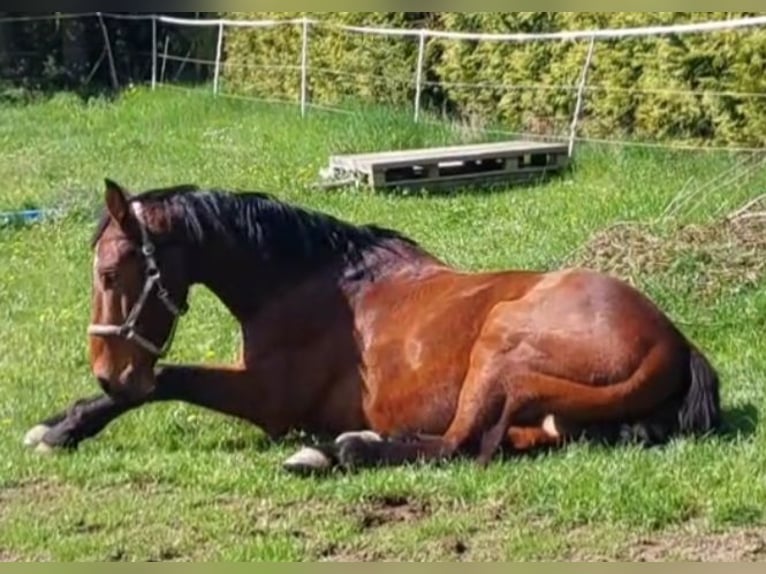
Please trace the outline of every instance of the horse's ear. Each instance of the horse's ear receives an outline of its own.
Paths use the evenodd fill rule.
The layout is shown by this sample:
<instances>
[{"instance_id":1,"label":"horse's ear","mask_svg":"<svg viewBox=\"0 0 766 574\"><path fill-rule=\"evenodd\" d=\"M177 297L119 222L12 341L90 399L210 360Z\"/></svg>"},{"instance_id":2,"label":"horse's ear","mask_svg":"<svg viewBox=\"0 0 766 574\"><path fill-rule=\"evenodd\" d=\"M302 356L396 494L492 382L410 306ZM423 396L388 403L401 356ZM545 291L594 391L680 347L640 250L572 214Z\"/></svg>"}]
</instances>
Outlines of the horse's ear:
<instances>
[{"instance_id":1,"label":"horse's ear","mask_svg":"<svg viewBox=\"0 0 766 574\"><path fill-rule=\"evenodd\" d=\"M119 224L123 223L128 213L129 205L129 193L117 183L109 179L105 179L105 202L107 210L111 217Z\"/></svg>"}]
</instances>

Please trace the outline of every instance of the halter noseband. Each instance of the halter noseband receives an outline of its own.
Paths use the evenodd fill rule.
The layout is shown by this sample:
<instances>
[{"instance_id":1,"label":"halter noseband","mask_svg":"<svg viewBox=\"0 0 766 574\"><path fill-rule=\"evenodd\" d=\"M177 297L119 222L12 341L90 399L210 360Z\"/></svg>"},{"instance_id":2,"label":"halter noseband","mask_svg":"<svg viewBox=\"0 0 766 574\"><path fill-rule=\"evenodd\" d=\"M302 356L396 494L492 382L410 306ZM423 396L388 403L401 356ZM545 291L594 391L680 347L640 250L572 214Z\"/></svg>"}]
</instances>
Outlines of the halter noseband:
<instances>
[{"instance_id":1,"label":"halter noseband","mask_svg":"<svg viewBox=\"0 0 766 574\"><path fill-rule=\"evenodd\" d=\"M162 283L160 270L155 257L155 247L149 237L148 232L142 223L140 218L141 208L140 204L134 203L134 215L141 233L142 241L141 252L144 256L146 271L145 283L141 294L122 325L92 324L87 327L88 334L98 336L118 336L134 342L144 349L159 358L164 357L170 349L175 333L179 317L185 314L188 308L186 304L177 305L171 298L169 293ZM157 296L174 318L169 335L161 348L156 345L137 331L136 326L138 319L149 296L156 286Z\"/></svg>"}]
</instances>

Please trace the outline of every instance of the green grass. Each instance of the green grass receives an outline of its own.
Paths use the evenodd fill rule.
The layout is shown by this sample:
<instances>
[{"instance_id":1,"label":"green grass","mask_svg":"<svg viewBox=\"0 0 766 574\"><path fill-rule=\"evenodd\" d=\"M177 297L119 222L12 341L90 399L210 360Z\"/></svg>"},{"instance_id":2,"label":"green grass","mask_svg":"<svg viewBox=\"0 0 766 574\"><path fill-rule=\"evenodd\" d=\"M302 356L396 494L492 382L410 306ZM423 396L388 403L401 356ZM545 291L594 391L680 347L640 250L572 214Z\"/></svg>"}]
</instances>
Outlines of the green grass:
<instances>
[{"instance_id":1,"label":"green grass","mask_svg":"<svg viewBox=\"0 0 766 574\"><path fill-rule=\"evenodd\" d=\"M538 457L499 461L482 471L469 463L370 471L325 479L302 479L284 474L278 465L298 444L270 444L257 428L182 404L155 405L126 415L73 454L43 457L22 449L22 434L40 419L97 390L87 364L85 328L88 323L91 255L88 244L106 176L134 189L186 182L234 188L264 189L288 200L326 211L355 222L372 221L404 231L453 264L467 269L555 267L593 232L617 221L655 219L684 186L700 186L735 165L738 158L717 154L597 147L581 149L572 171L547 183L485 193L469 191L430 196L422 193L373 195L362 191L321 192L309 189L331 152L382 149L458 141L472 135L455 128L413 125L408 116L382 111L347 116L313 112L303 121L295 108L266 107L199 94L137 90L114 102L81 103L67 96L25 106L0 107L0 211L32 206L69 208L67 217L43 224L0 228L0 444L0 557L7 559L107 560L190 559L508 559L626 557L641 539L664 539L676 532L693 532L662 555L684 554L683 544L699 536L725 536L764 525L766 502L766 435L759 424L750 429L743 421L766 406L763 332L766 292L761 288L727 292L711 300L694 296L692 273L642 278L646 289L712 357L723 377L723 402L741 433L702 441L677 441L660 450L605 449L580 445ZM179 329L171 360L198 362L234 360L239 342L235 323L208 291L196 290L192 297L192 310ZM687 221L702 221L759 193L766 179L761 173L751 181L714 188L681 215Z\"/></svg>"}]
</instances>

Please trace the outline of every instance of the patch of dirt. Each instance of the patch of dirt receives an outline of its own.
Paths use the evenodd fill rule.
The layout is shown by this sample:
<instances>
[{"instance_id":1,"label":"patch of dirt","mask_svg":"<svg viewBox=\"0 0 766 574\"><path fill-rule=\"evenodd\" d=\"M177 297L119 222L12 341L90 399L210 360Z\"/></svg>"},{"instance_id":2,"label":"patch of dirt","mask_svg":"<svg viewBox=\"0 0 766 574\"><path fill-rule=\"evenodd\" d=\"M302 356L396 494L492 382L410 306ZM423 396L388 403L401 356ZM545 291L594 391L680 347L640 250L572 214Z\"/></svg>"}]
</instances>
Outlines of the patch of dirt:
<instances>
[{"instance_id":1,"label":"patch of dirt","mask_svg":"<svg viewBox=\"0 0 766 574\"><path fill-rule=\"evenodd\" d=\"M17 562L21 562L26 561L25 559L1 548L0 549L0 563Z\"/></svg>"},{"instance_id":2,"label":"patch of dirt","mask_svg":"<svg viewBox=\"0 0 766 574\"><path fill-rule=\"evenodd\" d=\"M446 553L453 555L457 559L459 559L467 553L469 549L468 544L460 537L453 536L444 541L443 545Z\"/></svg>"},{"instance_id":3,"label":"patch of dirt","mask_svg":"<svg viewBox=\"0 0 766 574\"><path fill-rule=\"evenodd\" d=\"M703 533L692 531L683 531L651 538L643 538L621 552L618 559L625 560L646 562L676 560L689 561L720 561L724 562L761 561L766 560L766 528L747 528L718 533Z\"/></svg>"},{"instance_id":4,"label":"patch of dirt","mask_svg":"<svg viewBox=\"0 0 766 574\"><path fill-rule=\"evenodd\" d=\"M671 272L685 273L694 277L694 291L704 296L711 296L727 289L740 289L744 286L753 286L766 275L766 196L762 196L719 220L703 225L687 225L663 234L655 232L650 225L635 223L618 224L598 232L568 258L565 264L592 268L615 275L635 284L638 276Z\"/></svg>"},{"instance_id":5,"label":"patch of dirt","mask_svg":"<svg viewBox=\"0 0 766 574\"><path fill-rule=\"evenodd\" d=\"M155 562L178 561L186 561L182 553L175 548L165 547L167 548L162 548L154 555L147 559L148 562Z\"/></svg>"},{"instance_id":6,"label":"patch of dirt","mask_svg":"<svg viewBox=\"0 0 766 574\"><path fill-rule=\"evenodd\" d=\"M372 562L389 561L392 559L383 552L369 548L349 549L342 549L332 544L319 554L319 561L346 562Z\"/></svg>"},{"instance_id":7,"label":"patch of dirt","mask_svg":"<svg viewBox=\"0 0 766 574\"><path fill-rule=\"evenodd\" d=\"M51 480L36 479L21 482L13 483L0 488L0 519L4 516L4 510L11 508L12 503L18 506L23 505L37 504L60 499L67 496L71 496L74 489L64 484Z\"/></svg>"},{"instance_id":8,"label":"patch of dirt","mask_svg":"<svg viewBox=\"0 0 766 574\"><path fill-rule=\"evenodd\" d=\"M128 560L126 553L122 548L117 548L109 553L107 557L106 556L106 561L113 562L119 562Z\"/></svg>"},{"instance_id":9,"label":"patch of dirt","mask_svg":"<svg viewBox=\"0 0 766 574\"><path fill-rule=\"evenodd\" d=\"M85 520L81 518L69 526L68 531L69 531L75 534L85 535L98 533L100 531L104 529L103 524L95 523L90 523Z\"/></svg>"},{"instance_id":10,"label":"patch of dirt","mask_svg":"<svg viewBox=\"0 0 766 574\"><path fill-rule=\"evenodd\" d=\"M430 512L430 507L426 502L418 500L410 500L406 496L390 495L370 497L360 511L359 521L361 530L367 530L391 523L416 521L426 517Z\"/></svg>"},{"instance_id":11,"label":"patch of dirt","mask_svg":"<svg viewBox=\"0 0 766 574\"><path fill-rule=\"evenodd\" d=\"M11 507L52 505L63 506L70 499L80 501L85 494L92 501L108 500L117 493L129 492L132 494L139 493L144 496L154 496L170 492L171 487L156 481L150 482L139 477L134 481L132 476L130 481L121 484L90 487L86 490L75 484L71 484L55 479L42 478L16 482L0 488L0 517L3 517L3 510ZM69 526L72 532L82 534L95 533L102 529L104 525L75 522Z\"/></svg>"},{"instance_id":12,"label":"patch of dirt","mask_svg":"<svg viewBox=\"0 0 766 574\"><path fill-rule=\"evenodd\" d=\"M584 537L585 543L568 544L570 551L565 553L560 559L571 561L600 562L622 561L642 562L686 561L723 562L755 562L766 561L766 527L744 527L718 532L706 531L697 525L691 523L679 528L649 535L632 536L626 541L607 550L593 552L593 544L588 542L591 536Z\"/></svg>"},{"instance_id":13,"label":"patch of dirt","mask_svg":"<svg viewBox=\"0 0 766 574\"><path fill-rule=\"evenodd\" d=\"M385 548L375 543L376 529L388 526L416 522L431 515L431 505L426 501L405 495L395 495L387 494L368 496L362 503L359 508L351 511L351 516L355 518L360 534L371 534L373 539L366 538L346 544L338 544L334 542L317 547L314 553L319 561L359 562L369 562L399 560L400 556L389 548Z\"/></svg>"}]
</instances>

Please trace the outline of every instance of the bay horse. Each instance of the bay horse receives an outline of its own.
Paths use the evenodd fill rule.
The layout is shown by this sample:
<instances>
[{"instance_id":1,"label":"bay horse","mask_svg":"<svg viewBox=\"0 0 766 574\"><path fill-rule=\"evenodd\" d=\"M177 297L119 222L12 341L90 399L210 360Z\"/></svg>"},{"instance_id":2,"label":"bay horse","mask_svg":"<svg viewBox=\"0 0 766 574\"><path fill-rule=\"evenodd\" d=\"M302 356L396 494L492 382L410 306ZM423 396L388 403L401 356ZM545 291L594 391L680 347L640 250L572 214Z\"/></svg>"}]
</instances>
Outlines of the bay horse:
<instances>
[{"instance_id":1,"label":"bay horse","mask_svg":"<svg viewBox=\"0 0 766 574\"><path fill-rule=\"evenodd\" d=\"M573 268L551 271L507 270L464 273L448 265L399 232L373 225L353 225L326 214L292 205L265 194L181 186L133 193L106 179L104 212L93 239L92 314L88 330L91 370L104 393L82 400L35 426L25 437L26 444L39 450L76 446L125 412L152 402L178 400L251 422L275 440L296 429L335 439L309 445L283 463L287 470L296 471L447 460L460 454L485 465L501 450L519 452L560 446L582 436L614 443L628 440L650 445L665 443L674 436L700 436L716 431L721 423L718 374L708 360L652 301L626 282L592 270ZM241 324L242 354L237 364L219 366L162 364L180 317L186 312L189 290L198 283L209 288Z\"/></svg>"}]
</instances>

